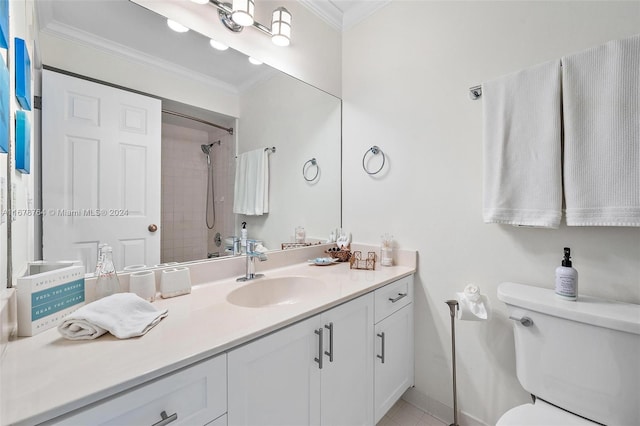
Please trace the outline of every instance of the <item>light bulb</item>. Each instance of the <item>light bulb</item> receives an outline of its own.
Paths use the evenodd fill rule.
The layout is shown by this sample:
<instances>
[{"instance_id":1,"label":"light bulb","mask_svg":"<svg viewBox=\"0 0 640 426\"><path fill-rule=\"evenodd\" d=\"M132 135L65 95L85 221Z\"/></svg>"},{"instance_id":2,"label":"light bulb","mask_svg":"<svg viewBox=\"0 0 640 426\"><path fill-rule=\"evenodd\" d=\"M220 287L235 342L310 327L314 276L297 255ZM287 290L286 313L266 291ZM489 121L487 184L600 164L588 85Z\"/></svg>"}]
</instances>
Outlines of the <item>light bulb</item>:
<instances>
[{"instance_id":1,"label":"light bulb","mask_svg":"<svg viewBox=\"0 0 640 426\"><path fill-rule=\"evenodd\" d=\"M213 39L210 39L210 46L217 50L224 51L228 49L230 47L220 42Z\"/></svg>"},{"instance_id":2,"label":"light bulb","mask_svg":"<svg viewBox=\"0 0 640 426\"><path fill-rule=\"evenodd\" d=\"M255 65L259 65L263 64L263 62L259 60L252 57L249 57L248 59L250 63L254 64Z\"/></svg>"},{"instance_id":3,"label":"light bulb","mask_svg":"<svg viewBox=\"0 0 640 426\"><path fill-rule=\"evenodd\" d=\"M254 21L254 0L233 0L231 17L233 21L239 25L244 26L249 26L253 25Z\"/></svg>"},{"instance_id":4,"label":"light bulb","mask_svg":"<svg viewBox=\"0 0 640 426\"><path fill-rule=\"evenodd\" d=\"M177 22L170 19L167 19L167 24L172 30L180 33L184 33L189 31L189 28Z\"/></svg>"},{"instance_id":5,"label":"light bulb","mask_svg":"<svg viewBox=\"0 0 640 426\"><path fill-rule=\"evenodd\" d=\"M279 46L287 46L290 44L291 30L291 14L285 7L280 7L273 11L271 28L272 34L272 42Z\"/></svg>"},{"instance_id":6,"label":"light bulb","mask_svg":"<svg viewBox=\"0 0 640 426\"><path fill-rule=\"evenodd\" d=\"M209 0L190 0L193 2L199 4L204 4L202 5L209 3Z\"/></svg>"}]
</instances>

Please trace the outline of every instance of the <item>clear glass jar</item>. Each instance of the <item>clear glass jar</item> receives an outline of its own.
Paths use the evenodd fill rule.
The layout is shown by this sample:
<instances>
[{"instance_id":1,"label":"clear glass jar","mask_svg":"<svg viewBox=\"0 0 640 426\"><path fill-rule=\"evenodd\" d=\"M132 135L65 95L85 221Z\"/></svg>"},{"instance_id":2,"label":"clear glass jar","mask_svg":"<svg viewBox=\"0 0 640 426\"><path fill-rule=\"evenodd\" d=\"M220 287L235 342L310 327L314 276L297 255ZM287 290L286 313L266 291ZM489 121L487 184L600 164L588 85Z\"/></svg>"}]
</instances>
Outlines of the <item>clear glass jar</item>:
<instances>
[{"instance_id":1,"label":"clear glass jar","mask_svg":"<svg viewBox=\"0 0 640 426\"><path fill-rule=\"evenodd\" d=\"M112 253L112 249L109 245L102 248L102 259L96 283L96 300L120 292L120 285L113 261Z\"/></svg>"}]
</instances>

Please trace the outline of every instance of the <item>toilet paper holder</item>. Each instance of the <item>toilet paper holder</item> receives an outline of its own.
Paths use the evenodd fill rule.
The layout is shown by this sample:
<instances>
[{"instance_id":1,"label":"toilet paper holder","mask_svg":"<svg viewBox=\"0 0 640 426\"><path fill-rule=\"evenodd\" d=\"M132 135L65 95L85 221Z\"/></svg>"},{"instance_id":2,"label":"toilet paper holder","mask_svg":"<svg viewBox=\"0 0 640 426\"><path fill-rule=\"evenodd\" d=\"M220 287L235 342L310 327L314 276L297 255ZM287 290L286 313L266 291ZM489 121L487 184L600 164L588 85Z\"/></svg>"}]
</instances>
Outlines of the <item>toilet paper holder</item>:
<instances>
[{"instance_id":1,"label":"toilet paper holder","mask_svg":"<svg viewBox=\"0 0 640 426\"><path fill-rule=\"evenodd\" d=\"M451 323L452 345L452 362L453 396L454 422L448 426L458 426L458 418L457 399L456 376L456 367L455 344L455 320L459 306L459 302L456 300L448 300L445 302L449 307L450 311Z\"/></svg>"}]
</instances>

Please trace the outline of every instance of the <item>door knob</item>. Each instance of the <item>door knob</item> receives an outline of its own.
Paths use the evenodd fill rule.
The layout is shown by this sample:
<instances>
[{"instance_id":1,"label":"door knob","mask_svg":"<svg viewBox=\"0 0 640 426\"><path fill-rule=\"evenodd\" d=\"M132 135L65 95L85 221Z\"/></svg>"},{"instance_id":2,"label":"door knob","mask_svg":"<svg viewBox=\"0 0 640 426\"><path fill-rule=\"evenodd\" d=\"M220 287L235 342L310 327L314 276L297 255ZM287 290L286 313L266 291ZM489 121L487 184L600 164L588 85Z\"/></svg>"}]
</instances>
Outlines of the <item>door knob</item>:
<instances>
[{"instance_id":1,"label":"door knob","mask_svg":"<svg viewBox=\"0 0 640 426\"><path fill-rule=\"evenodd\" d=\"M150 224L148 227L149 232L156 232L158 228L156 224Z\"/></svg>"}]
</instances>

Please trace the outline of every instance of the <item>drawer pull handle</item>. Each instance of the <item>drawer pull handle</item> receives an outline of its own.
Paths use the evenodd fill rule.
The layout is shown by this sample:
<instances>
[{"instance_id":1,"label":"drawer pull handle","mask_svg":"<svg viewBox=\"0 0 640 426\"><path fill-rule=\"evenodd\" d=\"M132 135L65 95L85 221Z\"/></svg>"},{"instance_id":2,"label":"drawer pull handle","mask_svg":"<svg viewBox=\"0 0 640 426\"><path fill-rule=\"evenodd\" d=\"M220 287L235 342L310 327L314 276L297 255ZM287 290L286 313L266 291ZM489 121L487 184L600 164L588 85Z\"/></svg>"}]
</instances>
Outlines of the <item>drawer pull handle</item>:
<instances>
[{"instance_id":1,"label":"drawer pull handle","mask_svg":"<svg viewBox=\"0 0 640 426\"><path fill-rule=\"evenodd\" d=\"M395 298L389 298L388 300L392 302L393 303L395 303L401 299L407 296L409 294L407 293L398 293L398 296Z\"/></svg>"},{"instance_id":2,"label":"drawer pull handle","mask_svg":"<svg viewBox=\"0 0 640 426\"><path fill-rule=\"evenodd\" d=\"M314 361L318 363L320 369L324 368L323 367L323 330L321 327L313 332L318 335L318 357L314 358Z\"/></svg>"},{"instance_id":3,"label":"drawer pull handle","mask_svg":"<svg viewBox=\"0 0 640 426\"><path fill-rule=\"evenodd\" d=\"M161 420L158 422L153 424L152 426L163 426L177 420L178 418L177 412L171 415L167 415L166 411L162 411L160 415L161 415Z\"/></svg>"},{"instance_id":4,"label":"drawer pull handle","mask_svg":"<svg viewBox=\"0 0 640 426\"><path fill-rule=\"evenodd\" d=\"M384 364L385 360L385 333L383 332L380 333L376 335L381 338L381 353L380 355L376 355L376 357L380 359L382 364Z\"/></svg>"},{"instance_id":5,"label":"drawer pull handle","mask_svg":"<svg viewBox=\"0 0 640 426\"><path fill-rule=\"evenodd\" d=\"M329 330L329 351L324 351L325 355L329 356L329 361L333 363L333 352L334 354L333 345L333 324L331 321L329 324L324 326Z\"/></svg>"}]
</instances>

